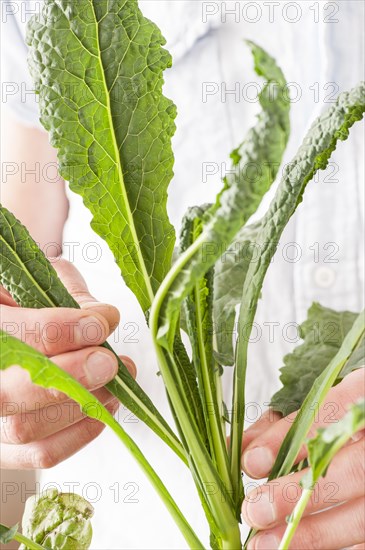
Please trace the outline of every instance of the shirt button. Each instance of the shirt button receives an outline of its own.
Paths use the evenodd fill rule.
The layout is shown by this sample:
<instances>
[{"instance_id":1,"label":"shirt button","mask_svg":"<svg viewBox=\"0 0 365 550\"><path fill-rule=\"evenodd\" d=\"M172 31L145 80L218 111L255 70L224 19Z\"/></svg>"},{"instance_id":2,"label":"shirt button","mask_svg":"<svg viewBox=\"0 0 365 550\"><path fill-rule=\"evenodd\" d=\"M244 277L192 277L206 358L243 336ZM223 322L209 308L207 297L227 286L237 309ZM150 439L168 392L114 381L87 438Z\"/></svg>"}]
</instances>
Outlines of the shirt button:
<instances>
[{"instance_id":1,"label":"shirt button","mask_svg":"<svg viewBox=\"0 0 365 550\"><path fill-rule=\"evenodd\" d=\"M332 268L325 266L320 266L315 270L314 275L314 280L317 286L321 288L327 288L331 287L334 283L336 278L336 273Z\"/></svg>"}]
</instances>

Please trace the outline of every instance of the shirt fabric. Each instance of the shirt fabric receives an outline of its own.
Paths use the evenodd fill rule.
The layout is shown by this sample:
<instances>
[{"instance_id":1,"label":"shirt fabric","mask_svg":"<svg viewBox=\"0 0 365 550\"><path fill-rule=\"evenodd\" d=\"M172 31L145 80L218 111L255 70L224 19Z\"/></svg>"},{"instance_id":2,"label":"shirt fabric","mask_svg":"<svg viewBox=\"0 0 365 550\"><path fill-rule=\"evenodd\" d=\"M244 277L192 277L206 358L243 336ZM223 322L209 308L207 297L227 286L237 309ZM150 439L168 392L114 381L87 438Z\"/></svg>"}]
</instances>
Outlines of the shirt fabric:
<instances>
[{"instance_id":1,"label":"shirt fabric","mask_svg":"<svg viewBox=\"0 0 365 550\"><path fill-rule=\"evenodd\" d=\"M176 228L188 206L212 201L221 186L221 178L229 164L229 152L240 143L260 109L255 94L261 82L252 70L252 60L242 38L254 40L276 58L290 84L292 103L291 117L292 131L284 162L290 162L314 118L343 90L349 89L364 77L363 35L361 29L365 5L359 1L313 2L230 2L203 2L196 0L148 0L140 2L142 11L160 26L174 60L173 68L166 71L164 92L178 107L177 130L173 143L175 158L175 174L169 190L168 213ZM330 307L358 311L363 307L364 269L362 243L364 224L363 166L361 158L364 142L361 124L351 130L350 140L339 145L326 172L321 173L308 187L302 203L284 232L266 279L255 322L255 339L250 343L247 394L246 422L255 421L267 406L271 395L280 385L278 380L282 357L299 341L296 323L303 321L313 300ZM95 507L93 549L171 549L186 548L186 543L138 466L107 429L95 442L57 467L39 474L42 487L57 482L64 490L71 489L87 497ZM139 367L138 379L165 417L171 419L150 338L136 300L121 280L119 271L106 245L90 228L90 215L80 197L69 193L70 211L64 234L64 255L76 265L88 282L91 291L99 300L115 304L121 311L121 325L109 341L118 352L130 355ZM159 473L186 516L202 537L207 537L206 523L189 473L168 448L147 428L122 408L117 415ZM18 12L5 23L5 80L32 87L26 65L26 48L24 44L24 19ZM27 125L39 126L37 105L31 94L23 104L15 93L6 104ZM224 382L226 393L230 390L231 369L227 369ZM207 164L218 167L214 175L205 176ZM266 209L273 190L264 199L259 215ZM33 9L37 3L33 0L26 4Z\"/></svg>"}]
</instances>

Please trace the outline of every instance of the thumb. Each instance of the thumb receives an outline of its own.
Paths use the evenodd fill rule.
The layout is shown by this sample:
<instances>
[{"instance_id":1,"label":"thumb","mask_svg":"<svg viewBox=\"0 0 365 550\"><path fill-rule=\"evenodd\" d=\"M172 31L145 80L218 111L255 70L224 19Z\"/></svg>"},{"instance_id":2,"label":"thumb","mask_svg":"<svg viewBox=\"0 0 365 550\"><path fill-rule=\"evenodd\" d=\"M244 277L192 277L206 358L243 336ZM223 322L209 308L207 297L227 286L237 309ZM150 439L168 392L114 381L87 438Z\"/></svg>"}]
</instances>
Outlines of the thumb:
<instances>
[{"instance_id":1,"label":"thumb","mask_svg":"<svg viewBox=\"0 0 365 550\"><path fill-rule=\"evenodd\" d=\"M99 302L90 294L85 280L78 270L69 262L60 258L55 258L50 260L58 275L69 292L78 303L82 309L93 310L103 316L108 322L110 330L113 331L118 326L120 319L120 315L118 309L112 305Z\"/></svg>"}]
</instances>

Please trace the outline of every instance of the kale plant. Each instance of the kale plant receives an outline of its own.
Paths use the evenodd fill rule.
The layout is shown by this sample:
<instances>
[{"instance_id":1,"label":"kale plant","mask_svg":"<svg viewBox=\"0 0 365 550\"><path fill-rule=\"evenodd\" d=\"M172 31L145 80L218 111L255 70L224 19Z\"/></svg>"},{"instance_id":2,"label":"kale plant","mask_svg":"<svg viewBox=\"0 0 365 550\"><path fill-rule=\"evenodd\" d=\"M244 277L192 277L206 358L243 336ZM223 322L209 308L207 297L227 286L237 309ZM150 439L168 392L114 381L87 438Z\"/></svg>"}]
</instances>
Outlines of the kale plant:
<instances>
[{"instance_id":1,"label":"kale plant","mask_svg":"<svg viewBox=\"0 0 365 550\"><path fill-rule=\"evenodd\" d=\"M290 132L290 107L284 74L272 57L256 44L250 42L256 73L265 80L259 99L261 110L255 125L232 153L232 169L222 182L222 188L214 204L191 207L183 220L179 244L175 247L175 231L168 217L166 206L168 186L173 175L171 139L175 131L176 107L162 94L163 72L172 64L159 29L141 13L136 0L46 0L41 16L30 20L27 39L30 50L30 67L39 98L41 121L58 153L59 172L92 213L92 229L109 244L124 280L138 300L151 331L160 371L176 425L171 427L119 359L119 373L107 388L181 458L181 468L189 467L211 532L210 544L213 549L235 550L243 547L239 526L244 490L240 468L244 417L248 342L265 277L281 235L302 200L306 188L318 170L324 170L339 140L346 140L353 124L362 119L365 105L364 83L339 95L337 101L313 123L293 161L284 167L275 196L263 218L255 224L247 224L278 175ZM271 478L291 473L298 452L314 419L314 403L321 404L331 386L363 362L364 313L335 312L314 304L301 331L305 342L286 358L282 374L283 388L273 398L272 407L284 413L301 409L277 457ZM28 370L34 383L64 392L89 413L108 425L133 454L170 512L190 548L207 548L207 541L201 542L148 460L124 429L85 388L41 354L5 333L1 334L1 369L17 364ZM79 307L27 231L11 213L1 207L0 281L22 307ZM308 327L328 316L338 323L338 339L335 346L311 339ZM221 374L227 366L234 366L231 417L222 399ZM237 249L254 243L261 253L253 262L251 253L239 255ZM20 536L15 529L1 528L3 541ZM233 326L237 319L239 333L247 336L233 340ZM190 344L188 351L183 343L181 330L187 334ZM39 548L34 532L27 531L28 538ZM222 261L222 249L228 244L228 253ZM54 535L52 549L60 548ZM317 453L324 454L325 446L321 443Z\"/></svg>"}]
</instances>

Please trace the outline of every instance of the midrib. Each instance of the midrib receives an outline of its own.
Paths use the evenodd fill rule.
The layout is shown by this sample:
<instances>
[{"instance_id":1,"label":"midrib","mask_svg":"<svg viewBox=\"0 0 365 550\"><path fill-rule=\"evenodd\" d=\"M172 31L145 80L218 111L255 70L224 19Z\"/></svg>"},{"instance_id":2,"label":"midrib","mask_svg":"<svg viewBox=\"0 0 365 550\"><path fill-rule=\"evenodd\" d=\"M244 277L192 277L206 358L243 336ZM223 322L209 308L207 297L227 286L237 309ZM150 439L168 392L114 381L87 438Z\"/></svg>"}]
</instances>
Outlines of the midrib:
<instances>
[{"instance_id":1,"label":"midrib","mask_svg":"<svg viewBox=\"0 0 365 550\"><path fill-rule=\"evenodd\" d=\"M106 97L107 109L107 114L113 142L113 147L116 160L115 161L117 167L122 196L126 199L125 201L127 216L129 227L136 249L139 265L144 278L146 288L150 302L152 303L154 299L154 294L151 283L141 251L133 216L131 211L128 197L125 186L117 141L111 111L111 106L108 86L106 81L103 63L101 55L99 36L99 24L96 15L93 0L91 0L91 4L94 16L96 27L96 34L98 57L101 69L102 77Z\"/></svg>"}]
</instances>

